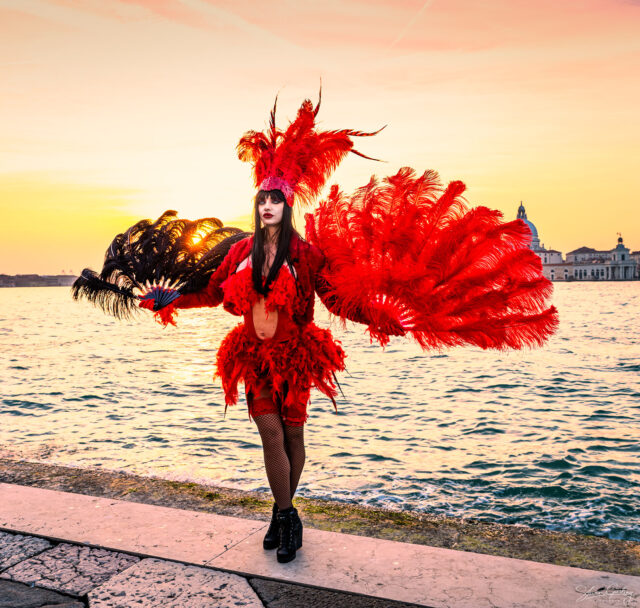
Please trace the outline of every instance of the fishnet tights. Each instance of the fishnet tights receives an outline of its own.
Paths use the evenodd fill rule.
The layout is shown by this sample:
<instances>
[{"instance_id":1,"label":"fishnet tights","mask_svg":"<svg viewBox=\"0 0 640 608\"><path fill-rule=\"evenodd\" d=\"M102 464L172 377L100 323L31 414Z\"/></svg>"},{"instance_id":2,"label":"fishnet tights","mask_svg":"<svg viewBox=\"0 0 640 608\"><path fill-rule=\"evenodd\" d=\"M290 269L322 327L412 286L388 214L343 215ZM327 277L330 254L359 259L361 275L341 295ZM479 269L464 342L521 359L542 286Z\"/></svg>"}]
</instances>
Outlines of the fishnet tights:
<instances>
[{"instance_id":1,"label":"fishnet tights","mask_svg":"<svg viewBox=\"0 0 640 608\"><path fill-rule=\"evenodd\" d=\"M284 424L279 413L268 413L253 417L257 426L262 440L266 474L275 500L280 510L290 507L305 463L304 426L292 426Z\"/></svg>"}]
</instances>

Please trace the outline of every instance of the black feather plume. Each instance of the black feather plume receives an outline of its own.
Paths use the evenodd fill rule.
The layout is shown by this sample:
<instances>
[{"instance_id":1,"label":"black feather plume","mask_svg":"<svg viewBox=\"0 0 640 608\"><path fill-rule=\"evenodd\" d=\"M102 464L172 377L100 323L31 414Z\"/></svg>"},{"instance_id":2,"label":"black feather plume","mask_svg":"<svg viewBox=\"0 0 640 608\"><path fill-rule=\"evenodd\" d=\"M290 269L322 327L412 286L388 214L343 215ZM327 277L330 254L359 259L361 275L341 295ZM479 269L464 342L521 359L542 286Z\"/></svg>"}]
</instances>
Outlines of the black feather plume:
<instances>
[{"instance_id":1,"label":"black feather plume","mask_svg":"<svg viewBox=\"0 0 640 608\"><path fill-rule=\"evenodd\" d=\"M107 313L120 318L128 318L138 311L139 296L158 285L178 290L182 294L191 293L205 288L210 276L218 267L233 244L249 235L238 228L224 226L219 219L210 217L192 221L176 218L177 211L167 210L155 222L148 219L139 221L123 233L117 235L106 251L103 268L99 274L90 269L85 269L72 286L72 297L77 300L84 297Z\"/></svg>"},{"instance_id":2,"label":"black feather plume","mask_svg":"<svg viewBox=\"0 0 640 608\"><path fill-rule=\"evenodd\" d=\"M120 318L129 318L137 309L137 298L131 288L118 286L102 279L93 270L86 268L72 285L72 297L77 300L84 297L107 313Z\"/></svg>"}]
</instances>

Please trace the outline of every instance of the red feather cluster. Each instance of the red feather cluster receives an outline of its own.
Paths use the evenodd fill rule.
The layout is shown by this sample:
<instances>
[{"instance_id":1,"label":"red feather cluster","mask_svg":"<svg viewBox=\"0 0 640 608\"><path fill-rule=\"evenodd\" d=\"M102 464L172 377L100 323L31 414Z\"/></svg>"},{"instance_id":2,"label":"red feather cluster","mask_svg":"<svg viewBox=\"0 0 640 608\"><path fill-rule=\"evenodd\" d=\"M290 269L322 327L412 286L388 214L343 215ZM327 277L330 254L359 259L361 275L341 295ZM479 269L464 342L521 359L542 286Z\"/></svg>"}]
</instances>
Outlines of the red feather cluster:
<instances>
[{"instance_id":1,"label":"red feather cluster","mask_svg":"<svg viewBox=\"0 0 640 608\"><path fill-rule=\"evenodd\" d=\"M403 327L424 349L465 344L500 349L540 345L558 328L558 313L554 306L547 307L546 300L552 294L553 284L542 275L541 259L530 249L531 232L522 220L503 222L501 212L482 206L469 209L461 196L466 187L461 181L453 181L443 189L436 171L428 171L416 178L413 169L404 167L394 176L385 178L381 184L374 178L348 198L335 186L313 215L307 214L307 239L319 247L326 257L325 275L341 308L336 313L347 318L352 310L367 310L372 318L386 319L387 327ZM383 346L390 340L382 322L380 330L368 330Z\"/></svg>"},{"instance_id":2,"label":"red feather cluster","mask_svg":"<svg viewBox=\"0 0 640 608\"><path fill-rule=\"evenodd\" d=\"M284 183L290 187L282 189L290 206L296 201L302 205L309 205L313 203L331 174L349 152L369 158L353 149L354 144L351 138L357 136L371 136L381 131L365 132L350 130L316 131L315 121L320 105L320 98L315 108L310 100L304 100L294 120L284 132L276 127L275 117L277 98L270 115L269 127L266 132L249 131L244 134L237 146L238 158L243 161L252 163L255 187L260 188L263 183Z\"/></svg>"},{"instance_id":3,"label":"red feather cluster","mask_svg":"<svg viewBox=\"0 0 640 608\"><path fill-rule=\"evenodd\" d=\"M260 385L259 376L268 370L274 396L283 398L282 409L293 413L309 401L310 391L313 386L329 397L337 411L335 399L337 391L334 381L335 373L345 369L344 360L346 356L340 343L333 340L330 330L320 328L312 322L301 327L299 331L295 331L290 339L281 341L271 340L261 340L250 335L243 324L238 325L225 337L218 350L216 360L216 375L221 378L227 406L235 404L238 399L238 383L242 380L249 391L258 394Z\"/></svg>"},{"instance_id":4,"label":"red feather cluster","mask_svg":"<svg viewBox=\"0 0 640 608\"><path fill-rule=\"evenodd\" d=\"M153 312L155 320L165 327L169 324L176 326L175 318L177 314L177 312L174 301L169 304L156 311L153 310L154 304L153 299L148 299L146 300L142 300L137 304L141 308L145 308Z\"/></svg>"}]
</instances>

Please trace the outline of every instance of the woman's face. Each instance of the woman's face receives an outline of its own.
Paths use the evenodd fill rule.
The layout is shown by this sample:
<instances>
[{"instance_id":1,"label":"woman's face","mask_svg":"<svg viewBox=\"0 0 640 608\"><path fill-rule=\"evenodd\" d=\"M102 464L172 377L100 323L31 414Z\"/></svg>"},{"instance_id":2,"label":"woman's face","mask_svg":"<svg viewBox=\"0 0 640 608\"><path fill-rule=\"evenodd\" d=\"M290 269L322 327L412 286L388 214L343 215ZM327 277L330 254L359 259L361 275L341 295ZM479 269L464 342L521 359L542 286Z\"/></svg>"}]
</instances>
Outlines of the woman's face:
<instances>
[{"instance_id":1,"label":"woman's face","mask_svg":"<svg viewBox=\"0 0 640 608\"><path fill-rule=\"evenodd\" d=\"M265 227L278 225L282 222L284 206L285 203L274 198L272 198L271 194L267 194L265 198L258 203L258 209L261 221Z\"/></svg>"}]
</instances>

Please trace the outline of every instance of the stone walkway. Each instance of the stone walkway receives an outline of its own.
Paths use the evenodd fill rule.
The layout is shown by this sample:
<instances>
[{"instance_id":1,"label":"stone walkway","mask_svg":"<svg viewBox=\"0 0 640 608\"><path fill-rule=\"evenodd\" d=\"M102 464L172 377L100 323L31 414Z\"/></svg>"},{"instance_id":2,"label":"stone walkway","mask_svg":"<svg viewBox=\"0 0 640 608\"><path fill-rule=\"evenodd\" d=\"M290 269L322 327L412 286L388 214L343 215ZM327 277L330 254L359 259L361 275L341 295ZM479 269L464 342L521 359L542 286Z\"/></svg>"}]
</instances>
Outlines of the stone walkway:
<instances>
[{"instance_id":1,"label":"stone walkway","mask_svg":"<svg viewBox=\"0 0 640 608\"><path fill-rule=\"evenodd\" d=\"M267 524L263 522L10 484L0 484L0 604L0 608L99 607L119 608L140 607L187 608L241 606L279 608L365 608L406 608L419 605L435 608L545 608L630 606L640 608L640 577L629 576L343 534L304 528L304 545L293 562L279 565L273 551L264 551L260 543Z\"/></svg>"},{"instance_id":2,"label":"stone walkway","mask_svg":"<svg viewBox=\"0 0 640 608\"><path fill-rule=\"evenodd\" d=\"M135 607L192 608L229 607L264 608L328 607L339 608L414 608L414 604L401 603L256 578L244 577L214 569L154 558L146 558L119 552L69 543L57 543L38 537L0 531L0 608L126 608Z\"/></svg>"}]
</instances>

